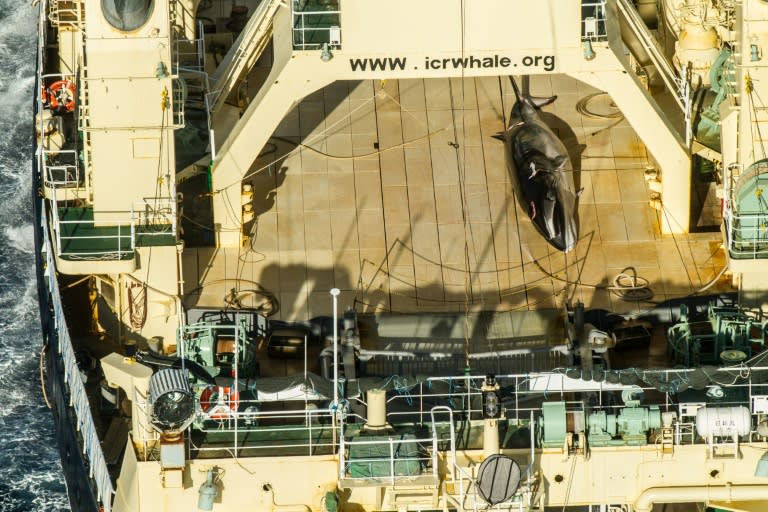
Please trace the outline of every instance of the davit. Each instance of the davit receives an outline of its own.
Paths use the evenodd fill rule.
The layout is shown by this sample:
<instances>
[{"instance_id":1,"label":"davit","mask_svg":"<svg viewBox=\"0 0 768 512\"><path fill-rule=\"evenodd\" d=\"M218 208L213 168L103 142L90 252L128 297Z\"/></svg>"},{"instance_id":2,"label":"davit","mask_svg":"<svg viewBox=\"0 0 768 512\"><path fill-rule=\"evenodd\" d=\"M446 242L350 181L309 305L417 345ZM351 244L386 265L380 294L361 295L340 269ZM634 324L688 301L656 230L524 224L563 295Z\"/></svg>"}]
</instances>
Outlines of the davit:
<instances>
[{"instance_id":1,"label":"davit","mask_svg":"<svg viewBox=\"0 0 768 512\"><path fill-rule=\"evenodd\" d=\"M508 168L511 174L517 176L519 195L535 227L550 244L564 253L572 250L578 239L578 222L576 218L576 203L577 195L574 185L572 165L565 145L541 119L538 109L554 101L556 96L549 98L533 98L526 92L521 94L516 81L510 77L517 100L511 111L509 126L506 131L494 136L505 142Z\"/></svg>"}]
</instances>

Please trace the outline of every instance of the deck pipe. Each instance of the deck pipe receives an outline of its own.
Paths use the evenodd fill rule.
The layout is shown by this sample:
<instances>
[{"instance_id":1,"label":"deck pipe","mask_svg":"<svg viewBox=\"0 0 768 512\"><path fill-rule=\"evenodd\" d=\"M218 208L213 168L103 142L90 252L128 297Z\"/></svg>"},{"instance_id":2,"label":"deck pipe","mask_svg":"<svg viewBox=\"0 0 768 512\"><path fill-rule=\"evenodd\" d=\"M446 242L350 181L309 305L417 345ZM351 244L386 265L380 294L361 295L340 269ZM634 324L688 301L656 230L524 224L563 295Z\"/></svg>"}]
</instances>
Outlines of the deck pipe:
<instances>
[{"instance_id":1,"label":"deck pipe","mask_svg":"<svg viewBox=\"0 0 768 512\"><path fill-rule=\"evenodd\" d=\"M768 485L739 485L711 486L703 485L701 486L661 487L649 488L642 492L635 503L635 512L651 512L654 503L678 503L720 501L730 502L737 501L765 500L768 495Z\"/></svg>"}]
</instances>

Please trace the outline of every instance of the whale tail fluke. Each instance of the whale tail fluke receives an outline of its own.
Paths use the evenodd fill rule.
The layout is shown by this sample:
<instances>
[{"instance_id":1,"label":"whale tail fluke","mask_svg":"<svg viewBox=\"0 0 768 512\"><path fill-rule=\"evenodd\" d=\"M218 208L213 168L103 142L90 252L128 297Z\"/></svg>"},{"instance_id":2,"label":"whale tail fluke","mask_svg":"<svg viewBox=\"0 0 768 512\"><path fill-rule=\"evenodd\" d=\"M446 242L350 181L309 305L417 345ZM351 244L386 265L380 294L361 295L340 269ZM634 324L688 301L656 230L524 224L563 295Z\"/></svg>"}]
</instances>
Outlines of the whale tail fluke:
<instances>
[{"instance_id":1,"label":"whale tail fluke","mask_svg":"<svg viewBox=\"0 0 768 512\"><path fill-rule=\"evenodd\" d=\"M530 95L530 85L529 87L530 80L528 75L523 75L523 87L522 94L514 77L510 75L510 80L518 103L529 102L534 108L539 108L552 103L557 99L557 95L549 97L536 97Z\"/></svg>"}]
</instances>

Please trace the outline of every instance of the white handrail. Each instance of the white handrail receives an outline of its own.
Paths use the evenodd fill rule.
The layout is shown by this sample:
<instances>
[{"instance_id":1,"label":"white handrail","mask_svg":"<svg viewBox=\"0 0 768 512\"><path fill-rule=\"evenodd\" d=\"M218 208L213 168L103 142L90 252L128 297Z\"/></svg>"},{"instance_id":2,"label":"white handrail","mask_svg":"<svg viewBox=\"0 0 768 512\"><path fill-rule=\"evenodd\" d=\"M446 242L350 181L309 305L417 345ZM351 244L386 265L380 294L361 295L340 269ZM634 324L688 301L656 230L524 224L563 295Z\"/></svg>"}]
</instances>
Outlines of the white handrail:
<instances>
[{"instance_id":1,"label":"white handrail","mask_svg":"<svg viewBox=\"0 0 768 512\"><path fill-rule=\"evenodd\" d=\"M630 4L629 0L616 0L617 6L633 33L638 39L643 46L651 60L659 72L659 74L681 110L685 111L686 107L682 99L678 93L680 88L676 82L675 73L666 58L657 47L655 41L634 7Z\"/></svg>"},{"instance_id":2,"label":"white handrail","mask_svg":"<svg viewBox=\"0 0 768 512\"><path fill-rule=\"evenodd\" d=\"M114 491L91 411L85 388L78 368L63 309L55 269L55 260L48 231L47 222L43 213L40 220L43 233L43 250L46 256L46 262L48 270L46 274L49 294L54 313L53 318L56 331L58 350L63 362L64 372L64 380L69 385L70 403L75 412L76 426L83 439L83 452L88 462L90 469L90 476L95 483L99 500L102 504L105 512L111 512L111 502ZM45 213L45 200L41 207ZM59 412L65 417L64 411Z\"/></svg>"},{"instance_id":3,"label":"white handrail","mask_svg":"<svg viewBox=\"0 0 768 512\"><path fill-rule=\"evenodd\" d=\"M216 113L238 81L241 75L261 54L266 47L273 20L278 8L283 4L283 0L268 0L260 3L219 67L211 78L213 84L210 96L210 113Z\"/></svg>"}]
</instances>

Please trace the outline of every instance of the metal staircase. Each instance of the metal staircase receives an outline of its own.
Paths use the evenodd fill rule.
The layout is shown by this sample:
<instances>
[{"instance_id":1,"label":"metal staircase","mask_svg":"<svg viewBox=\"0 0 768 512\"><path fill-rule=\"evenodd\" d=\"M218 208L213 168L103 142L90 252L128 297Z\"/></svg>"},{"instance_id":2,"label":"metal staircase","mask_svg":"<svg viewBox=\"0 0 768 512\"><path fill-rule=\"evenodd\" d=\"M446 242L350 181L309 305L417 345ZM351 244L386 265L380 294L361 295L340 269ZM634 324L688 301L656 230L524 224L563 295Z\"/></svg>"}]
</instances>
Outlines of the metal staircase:
<instances>
[{"instance_id":1,"label":"metal staircase","mask_svg":"<svg viewBox=\"0 0 768 512\"><path fill-rule=\"evenodd\" d=\"M53 26L60 28L70 27L79 30L83 30L85 19L85 10L84 1L80 0L51 0L49 7L48 18Z\"/></svg>"},{"instance_id":2,"label":"metal staircase","mask_svg":"<svg viewBox=\"0 0 768 512\"><path fill-rule=\"evenodd\" d=\"M222 63L211 78L212 86L208 99L211 114L215 115L230 94L238 85L242 77L257 61L270 41L272 32L272 22L279 7L284 6L284 0L264 0L259 5L223 60Z\"/></svg>"},{"instance_id":3,"label":"metal staircase","mask_svg":"<svg viewBox=\"0 0 768 512\"><path fill-rule=\"evenodd\" d=\"M77 89L77 106L75 113L77 120L78 131L83 138L77 143L82 151L72 150L62 152L71 154L64 164L46 160L44 177L48 185L67 189L67 194L60 194L60 199L68 200L74 197L85 202L89 201L90 177L90 144L87 71L83 59L85 35L85 2L81 0L51 0L48 4L48 18L51 24L61 30L66 29L78 35L73 36L75 41L80 41L81 45L76 54L77 65L70 75L62 75L62 77L75 82Z\"/></svg>"},{"instance_id":4,"label":"metal staircase","mask_svg":"<svg viewBox=\"0 0 768 512\"><path fill-rule=\"evenodd\" d=\"M639 65L650 74L657 74L673 97L677 105L683 113L690 112L690 104L686 104L685 100L679 93L684 85L677 76L673 67L658 47L655 39L648 29L635 8L629 0L616 0L620 20L622 40L630 50Z\"/></svg>"}]
</instances>

